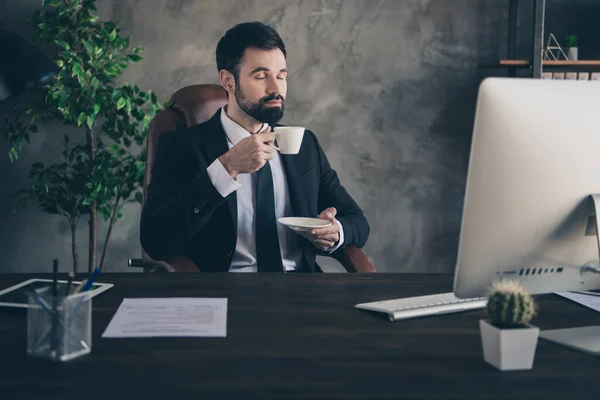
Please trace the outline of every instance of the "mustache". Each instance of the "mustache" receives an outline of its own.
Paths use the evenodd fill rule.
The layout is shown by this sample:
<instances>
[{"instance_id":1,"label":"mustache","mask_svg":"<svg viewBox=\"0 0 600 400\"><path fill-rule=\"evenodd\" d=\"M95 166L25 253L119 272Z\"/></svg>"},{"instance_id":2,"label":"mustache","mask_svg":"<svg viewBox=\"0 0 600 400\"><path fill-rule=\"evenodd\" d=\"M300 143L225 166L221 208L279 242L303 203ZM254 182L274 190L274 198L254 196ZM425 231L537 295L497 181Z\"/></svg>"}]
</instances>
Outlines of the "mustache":
<instances>
[{"instance_id":1,"label":"mustache","mask_svg":"<svg viewBox=\"0 0 600 400\"><path fill-rule=\"evenodd\" d=\"M265 103L274 100L279 100L283 102L285 102L285 101L284 97L279 94L271 94L261 99L261 103Z\"/></svg>"}]
</instances>

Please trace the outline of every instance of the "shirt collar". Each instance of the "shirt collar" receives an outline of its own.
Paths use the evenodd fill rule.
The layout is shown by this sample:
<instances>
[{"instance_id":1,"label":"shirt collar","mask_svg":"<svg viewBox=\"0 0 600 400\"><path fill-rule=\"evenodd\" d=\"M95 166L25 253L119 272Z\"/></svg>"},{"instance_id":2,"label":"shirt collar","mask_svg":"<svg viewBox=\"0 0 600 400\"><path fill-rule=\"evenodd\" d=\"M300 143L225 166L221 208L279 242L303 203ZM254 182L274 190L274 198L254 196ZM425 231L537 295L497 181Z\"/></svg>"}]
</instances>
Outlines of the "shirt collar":
<instances>
[{"instance_id":1,"label":"shirt collar","mask_svg":"<svg viewBox=\"0 0 600 400\"><path fill-rule=\"evenodd\" d=\"M220 117L222 126L227 136L229 141L235 146L238 142L247 137L252 135L244 128L234 121L227 115L226 110L226 105L221 108L221 115ZM269 125L264 123L259 132L263 132Z\"/></svg>"}]
</instances>

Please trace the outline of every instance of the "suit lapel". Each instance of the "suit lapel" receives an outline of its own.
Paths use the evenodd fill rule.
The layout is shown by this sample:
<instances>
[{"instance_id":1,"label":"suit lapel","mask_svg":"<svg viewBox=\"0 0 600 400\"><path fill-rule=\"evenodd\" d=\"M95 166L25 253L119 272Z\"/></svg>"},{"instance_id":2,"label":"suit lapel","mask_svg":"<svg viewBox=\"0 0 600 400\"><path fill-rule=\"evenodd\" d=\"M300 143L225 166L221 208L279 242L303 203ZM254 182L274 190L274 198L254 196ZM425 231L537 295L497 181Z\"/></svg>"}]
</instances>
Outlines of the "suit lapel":
<instances>
[{"instance_id":1,"label":"suit lapel","mask_svg":"<svg viewBox=\"0 0 600 400\"><path fill-rule=\"evenodd\" d=\"M227 142L227 137L220 120L221 108L211 119L207 121L207 130L204 136L204 147L209 165L216 159L227 152L229 149ZM237 211L237 199L236 192L232 192L226 199L232 219L234 230L234 236L237 237L237 222L238 218Z\"/></svg>"}]
</instances>

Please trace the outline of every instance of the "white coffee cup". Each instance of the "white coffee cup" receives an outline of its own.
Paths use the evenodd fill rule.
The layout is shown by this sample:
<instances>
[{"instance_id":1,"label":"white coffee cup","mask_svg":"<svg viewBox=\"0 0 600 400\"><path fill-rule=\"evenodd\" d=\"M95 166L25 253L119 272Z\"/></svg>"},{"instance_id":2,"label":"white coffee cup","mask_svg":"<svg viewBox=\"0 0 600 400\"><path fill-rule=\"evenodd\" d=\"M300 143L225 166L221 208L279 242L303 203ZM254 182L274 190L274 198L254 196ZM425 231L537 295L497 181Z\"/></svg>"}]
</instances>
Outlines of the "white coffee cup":
<instances>
[{"instance_id":1,"label":"white coffee cup","mask_svg":"<svg viewBox=\"0 0 600 400\"><path fill-rule=\"evenodd\" d=\"M286 126L282 127L275 127L274 132L277 144L282 154L297 154L300 150L303 138L305 127L291 126Z\"/></svg>"}]
</instances>

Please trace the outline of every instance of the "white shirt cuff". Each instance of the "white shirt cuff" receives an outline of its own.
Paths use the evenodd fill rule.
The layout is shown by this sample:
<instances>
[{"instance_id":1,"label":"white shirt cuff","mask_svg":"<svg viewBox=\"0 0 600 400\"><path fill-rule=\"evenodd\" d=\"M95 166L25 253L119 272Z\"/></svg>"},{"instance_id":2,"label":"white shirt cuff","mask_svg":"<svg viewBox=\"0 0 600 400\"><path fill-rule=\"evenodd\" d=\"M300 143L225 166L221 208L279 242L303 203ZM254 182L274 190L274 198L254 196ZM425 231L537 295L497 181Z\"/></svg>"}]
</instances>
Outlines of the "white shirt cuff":
<instances>
[{"instance_id":1,"label":"white shirt cuff","mask_svg":"<svg viewBox=\"0 0 600 400\"><path fill-rule=\"evenodd\" d=\"M221 195L224 198L241 187L239 183L231 177L218 158L207 168L208 175L217 190Z\"/></svg>"},{"instance_id":2,"label":"white shirt cuff","mask_svg":"<svg viewBox=\"0 0 600 400\"><path fill-rule=\"evenodd\" d=\"M340 228L340 230L339 234L340 238L337 244L333 247L327 250L330 254L331 253L338 249L343 244L344 240L344 233L342 225L340 221L338 220L336 220L336 222Z\"/></svg>"}]
</instances>

